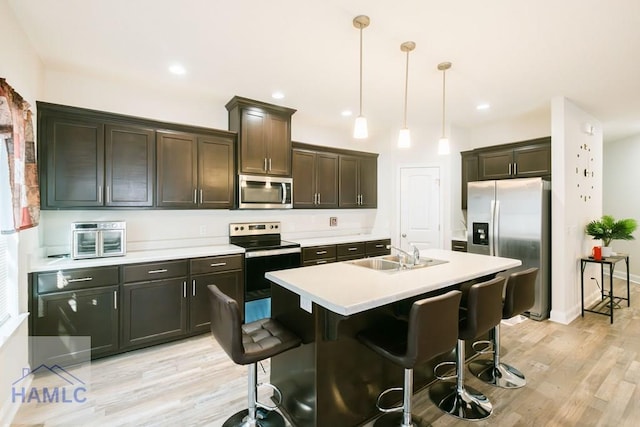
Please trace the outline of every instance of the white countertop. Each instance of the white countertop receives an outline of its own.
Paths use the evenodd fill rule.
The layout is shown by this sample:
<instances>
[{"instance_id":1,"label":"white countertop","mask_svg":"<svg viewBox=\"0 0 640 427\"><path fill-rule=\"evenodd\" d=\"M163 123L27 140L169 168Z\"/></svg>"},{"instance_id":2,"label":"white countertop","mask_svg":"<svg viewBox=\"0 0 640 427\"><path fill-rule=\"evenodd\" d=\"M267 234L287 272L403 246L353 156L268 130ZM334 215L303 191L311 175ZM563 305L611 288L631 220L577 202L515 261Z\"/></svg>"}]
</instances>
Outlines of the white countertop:
<instances>
[{"instance_id":1,"label":"white countertop","mask_svg":"<svg viewBox=\"0 0 640 427\"><path fill-rule=\"evenodd\" d=\"M348 235L340 236L322 237L302 239L286 239L288 240L300 243L301 247L309 247L313 246L337 244L359 242L387 239L391 237L387 234L359 234L355 235Z\"/></svg>"},{"instance_id":2,"label":"white countertop","mask_svg":"<svg viewBox=\"0 0 640 427\"><path fill-rule=\"evenodd\" d=\"M343 262L271 272L266 274L266 278L312 302L341 315L351 315L394 302L476 278L513 268L521 265L521 260L436 249L426 249L421 251L421 258L431 258L450 261L443 264L416 269L392 272L379 271Z\"/></svg>"},{"instance_id":3,"label":"white countertop","mask_svg":"<svg viewBox=\"0 0 640 427\"><path fill-rule=\"evenodd\" d=\"M236 254L244 253L244 249L234 245L214 245L209 246L169 249L137 251L130 251L124 256L74 260L69 257L35 258L32 259L29 267L29 272L38 272L62 269L83 268L127 264L144 262L165 261L179 259Z\"/></svg>"}]
</instances>

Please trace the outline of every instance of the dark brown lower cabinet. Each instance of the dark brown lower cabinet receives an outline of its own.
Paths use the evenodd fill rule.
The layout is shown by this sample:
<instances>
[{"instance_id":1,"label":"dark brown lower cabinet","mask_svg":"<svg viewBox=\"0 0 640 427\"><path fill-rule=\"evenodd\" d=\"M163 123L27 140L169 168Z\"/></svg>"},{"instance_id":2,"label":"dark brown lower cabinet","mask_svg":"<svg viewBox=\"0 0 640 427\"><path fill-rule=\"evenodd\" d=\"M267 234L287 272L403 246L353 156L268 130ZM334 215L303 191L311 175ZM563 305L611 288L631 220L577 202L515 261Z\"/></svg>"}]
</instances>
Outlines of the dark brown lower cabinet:
<instances>
[{"instance_id":1,"label":"dark brown lower cabinet","mask_svg":"<svg viewBox=\"0 0 640 427\"><path fill-rule=\"evenodd\" d=\"M210 306L207 286L212 284L215 285L224 293L237 301L243 318L244 306L243 277L242 271L233 271L231 272L226 272L202 275L196 276L192 278L192 284L190 300L189 329L190 332L207 332L210 328Z\"/></svg>"},{"instance_id":2,"label":"dark brown lower cabinet","mask_svg":"<svg viewBox=\"0 0 640 427\"><path fill-rule=\"evenodd\" d=\"M187 330L187 277L181 277L138 283L128 283L123 286L123 346L139 346L165 340L185 334Z\"/></svg>"}]
</instances>

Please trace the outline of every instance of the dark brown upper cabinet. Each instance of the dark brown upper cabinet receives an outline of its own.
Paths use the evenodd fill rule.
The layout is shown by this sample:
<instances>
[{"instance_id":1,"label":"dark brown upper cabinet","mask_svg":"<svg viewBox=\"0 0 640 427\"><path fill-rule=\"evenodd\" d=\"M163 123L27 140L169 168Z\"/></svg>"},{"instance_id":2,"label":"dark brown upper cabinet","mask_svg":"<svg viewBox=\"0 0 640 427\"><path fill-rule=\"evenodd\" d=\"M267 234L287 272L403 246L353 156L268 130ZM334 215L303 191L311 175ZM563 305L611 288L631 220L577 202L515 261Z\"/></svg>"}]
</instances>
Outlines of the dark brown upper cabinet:
<instances>
[{"instance_id":1,"label":"dark brown upper cabinet","mask_svg":"<svg viewBox=\"0 0 640 427\"><path fill-rule=\"evenodd\" d=\"M516 146L509 144L502 147L493 147L493 149L481 149L478 153L479 180L485 180L530 177L547 176L551 176L551 151L550 138L542 138L534 140L525 141Z\"/></svg>"},{"instance_id":2,"label":"dark brown upper cabinet","mask_svg":"<svg viewBox=\"0 0 640 427\"><path fill-rule=\"evenodd\" d=\"M339 206L342 208L377 208L377 155L366 155L360 156L344 155L340 155L339 162Z\"/></svg>"},{"instance_id":3,"label":"dark brown upper cabinet","mask_svg":"<svg viewBox=\"0 0 640 427\"><path fill-rule=\"evenodd\" d=\"M38 118L41 189L42 208L53 208L140 206L153 206L153 176L155 165L155 131L147 126L109 124L104 120L81 109L72 110L38 103Z\"/></svg>"},{"instance_id":4,"label":"dark brown upper cabinet","mask_svg":"<svg viewBox=\"0 0 640 427\"><path fill-rule=\"evenodd\" d=\"M293 174L293 202L294 208L338 208L338 154L327 152L293 148L292 170Z\"/></svg>"},{"instance_id":5,"label":"dark brown upper cabinet","mask_svg":"<svg viewBox=\"0 0 640 427\"><path fill-rule=\"evenodd\" d=\"M296 110L236 96L225 105L229 115L229 130L238 132L238 172L244 174L291 176L291 117Z\"/></svg>"},{"instance_id":6,"label":"dark brown upper cabinet","mask_svg":"<svg viewBox=\"0 0 640 427\"><path fill-rule=\"evenodd\" d=\"M461 153L461 209L467 209L467 183L473 181L535 177L551 178L551 137L544 137L535 139L488 147L484 147Z\"/></svg>"},{"instance_id":7,"label":"dark brown upper cabinet","mask_svg":"<svg viewBox=\"0 0 640 427\"><path fill-rule=\"evenodd\" d=\"M177 208L231 208L233 204L234 174L234 139L230 136L201 135L179 132L158 132L157 191L157 206Z\"/></svg>"}]
</instances>

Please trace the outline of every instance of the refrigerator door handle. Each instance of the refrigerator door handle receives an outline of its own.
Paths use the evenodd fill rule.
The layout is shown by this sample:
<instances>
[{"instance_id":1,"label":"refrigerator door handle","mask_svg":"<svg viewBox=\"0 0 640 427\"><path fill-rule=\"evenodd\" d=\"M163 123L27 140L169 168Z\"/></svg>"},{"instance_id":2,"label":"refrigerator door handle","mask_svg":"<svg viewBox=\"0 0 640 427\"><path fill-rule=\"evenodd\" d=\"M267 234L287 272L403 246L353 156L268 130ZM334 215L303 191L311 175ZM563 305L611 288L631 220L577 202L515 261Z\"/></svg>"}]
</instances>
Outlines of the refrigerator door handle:
<instances>
[{"instance_id":1,"label":"refrigerator door handle","mask_svg":"<svg viewBox=\"0 0 640 427\"><path fill-rule=\"evenodd\" d=\"M499 246L500 236L499 228L500 220L499 222L500 216L500 200L495 201L495 206L493 218L494 223L493 232L493 250L495 256L500 256Z\"/></svg>"},{"instance_id":2,"label":"refrigerator door handle","mask_svg":"<svg viewBox=\"0 0 640 427\"><path fill-rule=\"evenodd\" d=\"M487 232L488 232L489 253L490 257L495 255L494 250L494 229L495 211L495 207L496 201L491 199L490 210L490 218Z\"/></svg>"}]
</instances>

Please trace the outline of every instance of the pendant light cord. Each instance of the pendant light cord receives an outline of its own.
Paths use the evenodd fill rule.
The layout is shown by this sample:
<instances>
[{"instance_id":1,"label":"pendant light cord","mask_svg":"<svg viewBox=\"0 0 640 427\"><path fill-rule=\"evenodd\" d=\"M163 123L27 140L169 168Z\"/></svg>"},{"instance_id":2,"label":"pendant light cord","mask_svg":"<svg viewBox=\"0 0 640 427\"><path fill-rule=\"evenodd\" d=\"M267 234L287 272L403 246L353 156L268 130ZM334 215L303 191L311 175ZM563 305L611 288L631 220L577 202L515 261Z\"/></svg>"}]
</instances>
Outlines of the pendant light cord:
<instances>
[{"instance_id":1,"label":"pendant light cord","mask_svg":"<svg viewBox=\"0 0 640 427\"><path fill-rule=\"evenodd\" d=\"M363 85L362 81L363 69L363 29L361 25L360 30L360 81L359 108L359 116L362 116L362 89Z\"/></svg>"},{"instance_id":2,"label":"pendant light cord","mask_svg":"<svg viewBox=\"0 0 640 427\"><path fill-rule=\"evenodd\" d=\"M408 87L408 79L409 71L408 73L409 65L409 51L407 51L406 54L406 60L405 81L405 88L404 107L403 128L406 129L407 127L407 109Z\"/></svg>"},{"instance_id":3,"label":"pendant light cord","mask_svg":"<svg viewBox=\"0 0 640 427\"><path fill-rule=\"evenodd\" d=\"M445 87L446 87L445 82L446 70L443 70L443 83L442 110L442 138L445 138Z\"/></svg>"}]
</instances>

